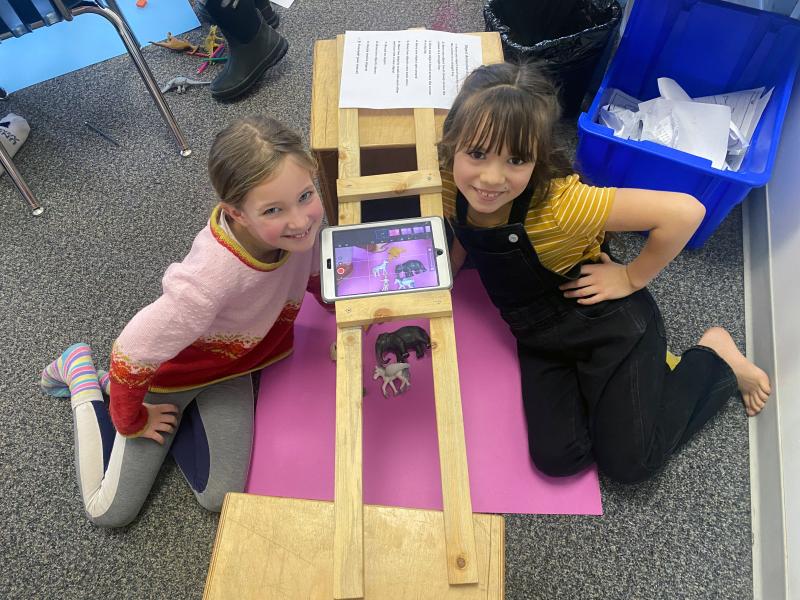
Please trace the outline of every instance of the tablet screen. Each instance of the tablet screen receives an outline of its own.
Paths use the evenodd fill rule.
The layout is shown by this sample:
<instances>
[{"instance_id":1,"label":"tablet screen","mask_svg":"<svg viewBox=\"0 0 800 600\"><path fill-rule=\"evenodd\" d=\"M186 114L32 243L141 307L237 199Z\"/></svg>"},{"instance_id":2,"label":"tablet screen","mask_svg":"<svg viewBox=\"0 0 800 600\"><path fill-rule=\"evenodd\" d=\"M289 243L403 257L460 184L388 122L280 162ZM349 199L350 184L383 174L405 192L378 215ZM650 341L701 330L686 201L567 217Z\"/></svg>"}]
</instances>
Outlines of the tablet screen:
<instances>
[{"instance_id":1,"label":"tablet screen","mask_svg":"<svg viewBox=\"0 0 800 600\"><path fill-rule=\"evenodd\" d=\"M336 231L331 236L334 251L336 292L338 297L370 293L435 287L440 284L436 266L436 254L430 222L412 222L397 225Z\"/></svg>"}]
</instances>

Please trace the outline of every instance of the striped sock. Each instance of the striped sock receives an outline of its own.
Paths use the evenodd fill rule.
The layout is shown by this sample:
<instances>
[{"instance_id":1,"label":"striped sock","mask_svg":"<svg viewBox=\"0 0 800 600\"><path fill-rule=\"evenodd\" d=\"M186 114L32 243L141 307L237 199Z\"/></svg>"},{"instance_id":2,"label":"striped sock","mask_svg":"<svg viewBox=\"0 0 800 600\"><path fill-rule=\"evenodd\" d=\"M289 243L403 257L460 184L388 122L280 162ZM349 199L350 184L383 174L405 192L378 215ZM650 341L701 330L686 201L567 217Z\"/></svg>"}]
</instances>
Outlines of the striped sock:
<instances>
[{"instance_id":1,"label":"striped sock","mask_svg":"<svg viewBox=\"0 0 800 600\"><path fill-rule=\"evenodd\" d=\"M71 397L71 403L73 407L86 402L103 400L97 374L92 360L90 346L78 342L65 350L60 357L47 366L42 373L40 384L44 392L54 396L63 397Z\"/></svg>"},{"instance_id":2,"label":"striped sock","mask_svg":"<svg viewBox=\"0 0 800 600\"><path fill-rule=\"evenodd\" d=\"M97 371L99 383L103 392L106 396L110 396L110 373L104 370L100 369Z\"/></svg>"}]
</instances>

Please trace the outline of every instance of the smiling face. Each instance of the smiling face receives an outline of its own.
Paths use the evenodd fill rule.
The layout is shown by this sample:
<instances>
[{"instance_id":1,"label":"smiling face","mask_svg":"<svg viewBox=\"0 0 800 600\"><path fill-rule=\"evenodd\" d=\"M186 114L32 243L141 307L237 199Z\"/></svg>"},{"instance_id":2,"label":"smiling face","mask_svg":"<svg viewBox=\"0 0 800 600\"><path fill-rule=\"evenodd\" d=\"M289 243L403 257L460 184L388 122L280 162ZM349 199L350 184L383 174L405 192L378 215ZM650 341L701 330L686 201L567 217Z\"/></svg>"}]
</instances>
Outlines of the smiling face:
<instances>
[{"instance_id":1,"label":"smiling face","mask_svg":"<svg viewBox=\"0 0 800 600\"><path fill-rule=\"evenodd\" d=\"M312 180L312 173L290 155L285 158L274 176L250 189L245 195L239 209L223 202L222 207L231 222L232 231L241 244L257 259L267 262L276 261L280 250L291 252L304 252L312 249L322 222L323 209L320 198Z\"/></svg>"},{"instance_id":2,"label":"smiling face","mask_svg":"<svg viewBox=\"0 0 800 600\"><path fill-rule=\"evenodd\" d=\"M455 184L465 197L472 209L479 213L492 214L516 198L524 191L531 179L535 163L513 155L505 147L498 151L466 147L454 153L453 162L453 176Z\"/></svg>"}]
</instances>

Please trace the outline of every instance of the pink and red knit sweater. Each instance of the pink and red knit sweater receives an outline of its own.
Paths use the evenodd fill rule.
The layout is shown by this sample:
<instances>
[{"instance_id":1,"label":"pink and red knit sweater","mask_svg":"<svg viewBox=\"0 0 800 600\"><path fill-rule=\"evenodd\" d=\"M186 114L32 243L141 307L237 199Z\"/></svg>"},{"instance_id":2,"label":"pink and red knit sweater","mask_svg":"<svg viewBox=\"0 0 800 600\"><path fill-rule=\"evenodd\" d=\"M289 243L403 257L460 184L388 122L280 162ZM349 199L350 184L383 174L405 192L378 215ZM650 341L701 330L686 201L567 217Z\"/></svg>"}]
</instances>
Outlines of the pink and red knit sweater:
<instances>
[{"instance_id":1,"label":"pink and red knit sweater","mask_svg":"<svg viewBox=\"0 0 800 600\"><path fill-rule=\"evenodd\" d=\"M162 280L163 295L135 315L114 343L111 360L111 418L118 432L124 435L135 435L143 430L147 422L147 412L142 402L147 391L160 392L179 391L199 387L260 369L287 356L292 350L294 321L299 311L306 289L319 296L319 254L318 241L312 251L300 254L284 252L277 263L266 263L256 260L223 229L219 222L221 210L216 206L207 225L196 237L189 253L182 262L170 264Z\"/></svg>"}]
</instances>

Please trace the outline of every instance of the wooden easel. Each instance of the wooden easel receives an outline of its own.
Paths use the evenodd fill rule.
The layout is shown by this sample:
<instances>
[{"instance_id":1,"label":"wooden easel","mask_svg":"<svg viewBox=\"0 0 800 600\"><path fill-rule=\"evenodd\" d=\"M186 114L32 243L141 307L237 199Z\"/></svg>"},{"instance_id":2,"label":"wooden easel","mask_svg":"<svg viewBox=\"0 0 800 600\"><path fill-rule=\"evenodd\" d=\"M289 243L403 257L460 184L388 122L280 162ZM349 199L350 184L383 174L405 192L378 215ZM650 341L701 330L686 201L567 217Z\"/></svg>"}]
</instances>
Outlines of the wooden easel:
<instances>
[{"instance_id":1,"label":"wooden easel","mask_svg":"<svg viewBox=\"0 0 800 600\"><path fill-rule=\"evenodd\" d=\"M393 600L401 598L476 600L502 600L504 593L504 521L502 516L472 514L450 293L446 291L419 292L400 295L342 301L336 303L337 341L335 497L334 503L229 493L224 505L206 586L204 598L272 598ZM433 511L362 505L362 327L371 323L421 317L430 319L437 424L444 511ZM359 109L338 110L338 220L341 225L361 222L360 203L371 199L419 195L421 216L442 215L436 139L442 118L431 109L413 109L413 128L418 170L361 177ZM385 131L408 119L397 113L410 111L367 111L370 126ZM337 96L344 36L338 36Z\"/></svg>"},{"instance_id":2,"label":"wooden easel","mask_svg":"<svg viewBox=\"0 0 800 600\"><path fill-rule=\"evenodd\" d=\"M452 585L478 583L478 577L455 340L450 291L431 291L391 296L347 300L336 302L337 340L336 434L334 566L334 599L364 598L362 470L362 326L383 321L424 317L430 319L430 329L444 515L444 527L448 581ZM358 109L339 109L339 178L337 182L340 225L361 223L361 201L396 196L419 195L421 216L443 216L440 180L433 109L413 109L418 170L361 177ZM337 37L340 73L344 35Z\"/></svg>"}]
</instances>

